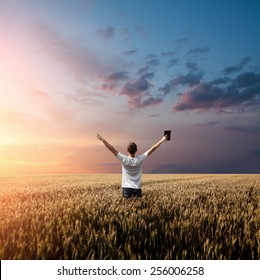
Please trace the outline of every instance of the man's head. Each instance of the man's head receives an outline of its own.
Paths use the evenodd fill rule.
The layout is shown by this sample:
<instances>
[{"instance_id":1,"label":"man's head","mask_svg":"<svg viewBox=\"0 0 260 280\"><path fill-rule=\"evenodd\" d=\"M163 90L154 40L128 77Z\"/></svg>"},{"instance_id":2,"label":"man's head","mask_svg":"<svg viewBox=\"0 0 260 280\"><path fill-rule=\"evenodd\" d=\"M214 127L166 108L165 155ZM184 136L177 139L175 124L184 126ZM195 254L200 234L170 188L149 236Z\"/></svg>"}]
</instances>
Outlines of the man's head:
<instances>
[{"instance_id":1,"label":"man's head","mask_svg":"<svg viewBox=\"0 0 260 280\"><path fill-rule=\"evenodd\" d=\"M134 142L130 142L127 147L127 152L128 150L129 154L133 155L134 154L137 152L137 146Z\"/></svg>"}]
</instances>

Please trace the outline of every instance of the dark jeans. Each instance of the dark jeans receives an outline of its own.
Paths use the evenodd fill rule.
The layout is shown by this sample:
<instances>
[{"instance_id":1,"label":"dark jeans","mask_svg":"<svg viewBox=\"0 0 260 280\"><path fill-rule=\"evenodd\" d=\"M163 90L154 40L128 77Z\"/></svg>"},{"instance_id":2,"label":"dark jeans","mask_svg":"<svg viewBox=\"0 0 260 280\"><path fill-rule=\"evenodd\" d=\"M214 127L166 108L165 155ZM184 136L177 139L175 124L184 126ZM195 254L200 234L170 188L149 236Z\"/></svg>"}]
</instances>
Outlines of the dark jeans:
<instances>
[{"instance_id":1,"label":"dark jeans","mask_svg":"<svg viewBox=\"0 0 260 280\"><path fill-rule=\"evenodd\" d=\"M141 189L127 188L123 188L123 197L126 198L135 197L139 197L139 199L142 195L142 191Z\"/></svg>"}]
</instances>

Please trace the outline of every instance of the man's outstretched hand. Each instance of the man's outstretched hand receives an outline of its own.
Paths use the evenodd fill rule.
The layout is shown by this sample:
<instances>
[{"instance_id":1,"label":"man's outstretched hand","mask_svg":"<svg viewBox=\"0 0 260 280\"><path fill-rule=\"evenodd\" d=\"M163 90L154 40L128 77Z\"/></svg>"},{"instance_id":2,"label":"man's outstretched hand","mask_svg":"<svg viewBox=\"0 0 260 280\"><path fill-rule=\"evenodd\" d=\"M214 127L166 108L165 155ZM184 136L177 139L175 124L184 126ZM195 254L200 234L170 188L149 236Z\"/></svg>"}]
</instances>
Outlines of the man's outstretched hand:
<instances>
[{"instance_id":1,"label":"man's outstretched hand","mask_svg":"<svg viewBox=\"0 0 260 280\"><path fill-rule=\"evenodd\" d=\"M104 139L101 135L97 133L97 139L101 140L102 142Z\"/></svg>"},{"instance_id":2,"label":"man's outstretched hand","mask_svg":"<svg viewBox=\"0 0 260 280\"><path fill-rule=\"evenodd\" d=\"M115 148L104 139L101 135L97 133L97 139L101 140L108 150L109 149L116 157L118 153L118 152Z\"/></svg>"},{"instance_id":3,"label":"man's outstretched hand","mask_svg":"<svg viewBox=\"0 0 260 280\"><path fill-rule=\"evenodd\" d=\"M148 156L158 148L162 143L167 141L168 139L168 135L163 136L155 145L153 145L149 150L145 151L148 153Z\"/></svg>"},{"instance_id":4,"label":"man's outstretched hand","mask_svg":"<svg viewBox=\"0 0 260 280\"><path fill-rule=\"evenodd\" d=\"M161 143L167 141L168 141L169 137L170 136L166 135L162 137L160 141Z\"/></svg>"}]
</instances>

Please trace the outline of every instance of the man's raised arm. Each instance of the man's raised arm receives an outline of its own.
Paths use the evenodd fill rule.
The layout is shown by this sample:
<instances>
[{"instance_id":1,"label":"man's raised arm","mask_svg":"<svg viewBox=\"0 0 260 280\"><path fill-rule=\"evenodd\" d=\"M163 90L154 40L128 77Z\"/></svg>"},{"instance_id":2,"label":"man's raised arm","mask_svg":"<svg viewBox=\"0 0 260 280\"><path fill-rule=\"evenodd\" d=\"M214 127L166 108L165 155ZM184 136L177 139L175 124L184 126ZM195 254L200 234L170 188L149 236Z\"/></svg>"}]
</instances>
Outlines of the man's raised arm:
<instances>
[{"instance_id":1,"label":"man's raised arm","mask_svg":"<svg viewBox=\"0 0 260 280\"><path fill-rule=\"evenodd\" d=\"M166 135L159 140L161 141L159 141L148 150L146 151L148 155L148 156L158 148L163 142L167 141L167 135Z\"/></svg>"},{"instance_id":2,"label":"man's raised arm","mask_svg":"<svg viewBox=\"0 0 260 280\"><path fill-rule=\"evenodd\" d=\"M109 150L116 156L117 156L118 152L115 148L104 139L101 135L97 134L97 138L103 142L103 143L107 148Z\"/></svg>"}]
</instances>

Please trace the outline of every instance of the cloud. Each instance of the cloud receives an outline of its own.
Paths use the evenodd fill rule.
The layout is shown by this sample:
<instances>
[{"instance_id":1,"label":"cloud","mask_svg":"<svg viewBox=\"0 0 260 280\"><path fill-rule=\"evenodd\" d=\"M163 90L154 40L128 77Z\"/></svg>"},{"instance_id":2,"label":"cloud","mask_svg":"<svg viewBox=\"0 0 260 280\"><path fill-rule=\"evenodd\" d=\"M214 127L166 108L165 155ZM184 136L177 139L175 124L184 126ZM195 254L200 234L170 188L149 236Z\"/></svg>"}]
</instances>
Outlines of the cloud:
<instances>
[{"instance_id":1,"label":"cloud","mask_svg":"<svg viewBox=\"0 0 260 280\"><path fill-rule=\"evenodd\" d=\"M251 57L247 56L248 57L243 58L238 65L234 66L231 66L224 68L225 69L221 72L225 75L228 75L241 71L245 66L246 65L251 61Z\"/></svg>"},{"instance_id":2,"label":"cloud","mask_svg":"<svg viewBox=\"0 0 260 280\"><path fill-rule=\"evenodd\" d=\"M182 46L188 44L190 41L189 40L185 38L182 38L174 41L178 46Z\"/></svg>"},{"instance_id":3,"label":"cloud","mask_svg":"<svg viewBox=\"0 0 260 280\"><path fill-rule=\"evenodd\" d=\"M180 75L177 77L171 80L164 85L165 86L158 89L163 92L164 96L165 95L169 94L172 90L176 89L176 87L181 86L186 86L184 85L193 86L199 84L203 76L203 73L201 72L197 72L191 71L186 75Z\"/></svg>"},{"instance_id":4,"label":"cloud","mask_svg":"<svg viewBox=\"0 0 260 280\"><path fill-rule=\"evenodd\" d=\"M170 92L175 90L180 86L193 86L199 84L203 77L204 73L198 67L196 63L188 62L187 61L186 66L189 71L186 75L182 74L181 74L175 78L174 78L167 82L164 86L159 88L159 92L160 91L165 95L169 94ZM173 64L179 63L179 59L175 59L177 60L170 60L169 62Z\"/></svg>"},{"instance_id":5,"label":"cloud","mask_svg":"<svg viewBox=\"0 0 260 280\"><path fill-rule=\"evenodd\" d=\"M256 74L252 72L246 72L239 75L235 78L234 83L237 87L242 88L247 88L252 86L259 85L260 83L260 74Z\"/></svg>"},{"instance_id":6,"label":"cloud","mask_svg":"<svg viewBox=\"0 0 260 280\"><path fill-rule=\"evenodd\" d=\"M130 109L134 109L143 108L148 106L160 104L163 100L159 97L154 97L150 94L150 90L153 86L151 80L154 76L154 72L144 72L141 76L136 79L130 79L128 72L123 71L119 72L114 72L104 77L104 84L102 85L102 89L108 92L115 94L118 92L119 96L127 96L128 105Z\"/></svg>"},{"instance_id":7,"label":"cloud","mask_svg":"<svg viewBox=\"0 0 260 280\"><path fill-rule=\"evenodd\" d=\"M146 63L148 67L154 67L159 65L160 64L160 60L156 58L152 58L154 59L149 59L151 60L147 61L147 63Z\"/></svg>"},{"instance_id":8,"label":"cloud","mask_svg":"<svg viewBox=\"0 0 260 280\"><path fill-rule=\"evenodd\" d=\"M187 62L186 65L187 69L192 72L196 72L200 70L199 69L196 63L192 62Z\"/></svg>"},{"instance_id":9,"label":"cloud","mask_svg":"<svg viewBox=\"0 0 260 280\"><path fill-rule=\"evenodd\" d=\"M146 61L144 66L139 68L136 73L138 75L143 75L150 71L152 71L156 70L156 67L160 65L160 59L158 59L156 54L149 54L145 56Z\"/></svg>"},{"instance_id":10,"label":"cloud","mask_svg":"<svg viewBox=\"0 0 260 280\"><path fill-rule=\"evenodd\" d=\"M140 108L147 107L147 106L160 104L162 102L162 98L156 98L150 95L149 91L153 86L150 80L153 76L155 74L151 73L145 73L139 78L134 80L128 81L124 84L119 94L119 95L124 96L126 96L128 100L128 104L130 108Z\"/></svg>"},{"instance_id":11,"label":"cloud","mask_svg":"<svg viewBox=\"0 0 260 280\"><path fill-rule=\"evenodd\" d=\"M227 77L220 77L222 78L217 78L210 82L211 85L218 85L225 84L231 82L231 79Z\"/></svg>"},{"instance_id":12,"label":"cloud","mask_svg":"<svg viewBox=\"0 0 260 280\"><path fill-rule=\"evenodd\" d=\"M150 60L151 59L156 59L157 57L157 55L155 54L148 54L145 58Z\"/></svg>"},{"instance_id":13,"label":"cloud","mask_svg":"<svg viewBox=\"0 0 260 280\"><path fill-rule=\"evenodd\" d=\"M252 72L247 72L240 74L235 78L231 79L227 77L223 77L207 82L201 81L202 73L198 72L198 68L196 64L190 63L187 67L191 70L187 76L182 75L168 82L161 90L166 94L168 93L178 85L188 85L189 87L180 95L180 99L173 107L173 111L179 111L197 109L202 111L211 109L220 113L223 108L236 107L245 108L251 106L256 106L260 105L259 96L260 98L260 74ZM242 64L246 62L248 59L241 60Z\"/></svg>"},{"instance_id":14,"label":"cloud","mask_svg":"<svg viewBox=\"0 0 260 280\"><path fill-rule=\"evenodd\" d=\"M146 92L152 87L152 85L148 80L148 79L142 76L141 78L127 82L122 89L120 94L123 95L131 96L138 95L141 93Z\"/></svg>"},{"instance_id":15,"label":"cloud","mask_svg":"<svg viewBox=\"0 0 260 280\"><path fill-rule=\"evenodd\" d=\"M154 73L153 72L147 73L149 72L145 73L141 76L141 79L148 79L149 80L153 78L154 77Z\"/></svg>"},{"instance_id":16,"label":"cloud","mask_svg":"<svg viewBox=\"0 0 260 280\"><path fill-rule=\"evenodd\" d=\"M139 70L137 72L138 75L142 75L146 73L152 69L155 70L156 67L160 65L160 61L157 57L157 55L149 54L146 57L146 59L150 59L146 62L145 66L139 68Z\"/></svg>"},{"instance_id":17,"label":"cloud","mask_svg":"<svg viewBox=\"0 0 260 280\"><path fill-rule=\"evenodd\" d=\"M97 29L97 31L96 32L99 37L105 40L109 40L113 38L115 34L115 28L113 26L109 26L105 28L101 28Z\"/></svg>"},{"instance_id":18,"label":"cloud","mask_svg":"<svg viewBox=\"0 0 260 280\"><path fill-rule=\"evenodd\" d=\"M156 105L160 104L162 102L162 98L157 97L157 98L152 97L148 97L148 98L144 100L140 103L137 105L140 105L136 107L138 108L142 108L147 106Z\"/></svg>"},{"instance_id":19,"label":"cloud","mask_svg":"<svg viewBox=\"0 0 260 280\"><path fill-rule=\"evenodd\" d=\"M123 71L119 72L114 72L109 74L106 78L107 81L115 82L124 80L129 78L128 73L129 72Z\"/></svg>"},{"instance_id":20,"label":"cloud","mask_svg":"<svg viewBox=\"0 0 260 280\"><path fill-rule=\"evenodd\" d=\"M219 111L223 108L239 105L248 101L252 101L252 94L239 94L238 90L230 88L231 89L223 89L218 87L214 87L211 85L206 83L202 83L192 87L187 90L181 95L181 99L173 108L174 111L180 111L190 109L194 109L207 110L211 109Z\"/></svg>"},{"instance_id":21,"label":"cloud","mask_svg":"<svg viewBox=\"0 0 260 280\"><path fill-rule=\"evenodd\" d=\"M123 51L123 55L129 56L133 55L139 51L136 49L132 50L131 50L124 52Z\"/></svg>"},{"instance_id":22,"label":"cloud","mask_svg":"<svg viewBox=\"0 0 260 280\"><path fill-rule=\"evenodd\" d=\"M200 47L192 49L186 53L189 55L194 55L201 54L209 52L210 48L208 47L201 48Z\"/></svg>"},{"instance_id":23,"label":"cloud","mask_svg":"<svg viewBox=\"0 0 260 280\"><path fill-rule=\"evenodd\" d=\"M149 72L149 66L146 65L146 66L140 68L137 72L138 75L142 75L146 73L148 70Z\"/></svg>"},{"instance_id":24,"label":"cloud","mask_svg":"<svg viewBox=\"0 0 260 280\"><path fill-rule=\"evenodd\" d=\"M164 51L166 52L162 52L161 55L164 56L171 56L175 55L176 52L174 51Z\"/></svg>"},{"instance_id":25,"label":"cloud","mask_svg":"<svg viewBox=\"0 0 260 280\"><path fill-rule=\"evenodd\" d=\"M176 65L180 63L180 59L176 58L178 59L170 59L168 62L167 68L171 68L171 67Z\"/></svg>"},{"instance_id":26,"label":"cloud","mask_svg":"<svg viewBox=\"0 0 260 280\"><path fill-rule=\"evenodd\" d=\"M129 72L123 71L119 72L115 72L111 73L105 77L104 78L104 84L102 85L102 89L106 91L114 91L118 87L119 83L128 79L129 78L128 73Z\"/></svg>"},{"instance_id":27,"label":"cloud","mask_svg":"<svg viewBox=\"0 0 260 280\"><path fill-rule=\"evenodd\" d=\"M218 106L220 106L221 98L224 94L223 90L219 88L217 88L205 83L201 83L191 87L182 93L179 102L173 106L173 111L179 111L195 109L207 109L211 107Z\"/></svg>"}]
</instances>

